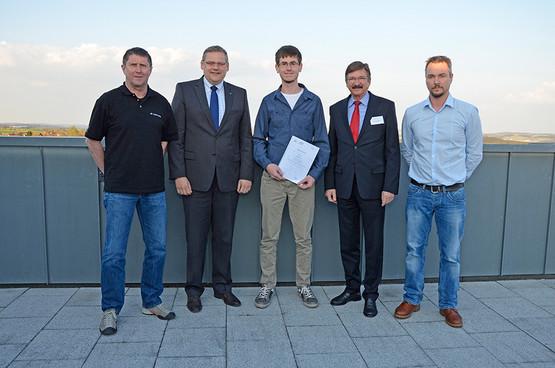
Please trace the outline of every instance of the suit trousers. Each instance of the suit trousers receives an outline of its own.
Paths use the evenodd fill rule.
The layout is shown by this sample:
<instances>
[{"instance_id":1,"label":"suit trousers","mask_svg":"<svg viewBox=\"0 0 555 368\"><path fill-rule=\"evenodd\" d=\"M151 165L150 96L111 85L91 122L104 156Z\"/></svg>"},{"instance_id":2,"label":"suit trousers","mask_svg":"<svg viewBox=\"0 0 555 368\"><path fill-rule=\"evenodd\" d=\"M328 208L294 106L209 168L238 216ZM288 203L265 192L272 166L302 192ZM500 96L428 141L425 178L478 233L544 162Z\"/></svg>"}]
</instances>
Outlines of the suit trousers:
<instances>
[{"instance_id":1,"label":"suit trousers","mask_svg":"<svg viewBox=\"0 0 555 368\"><path fill-rule=\"evenodd\" d=\"M360 261L361 257L360 226L360 216L362 213L362 220L364 232L365 260L364 290L363 295L365 299L370 298L375 301L378 297L378 287L381 281L383 264L383 233L385 210L381 205L381 199L362 199L359 193L355 177L353 181L353 186L350 199L337 198L337 202L340 237L340 252L345 274L346 290L350 292L360 292L361 281Z\"/></svg>"},{"instance_id":2,"label":"suit trousers","mask_svg":"<svg viewBox=\"0 0 555 368\"><path fill-rule=\"evenodd\" d=\"M294 234L296 246L296 286L310 285L312 254L312 246L311 231L314 213L314 204L315 186L308 189L301 189L294 183L287 180L279 181L271 178L268 173L264 170L261 181L262 227L262 237L260 251L260 260L262 273L261 278L261 283L272 289L277 285L276 261L277 245L281 228L283 209L288 199L289 212Z\"/></svg>"},{"instance_id":3,"label":"suit trousers","mask_svg":"<svg viewBox=\"0 0 555 368\"><path fill-rule=\"evenodd\" d=\"M199 296L203 294L204 288L202 283L209 230L212 229L212 286L215 294L223 294L227 291L231 291L232 284L230 263L235 216L239 194L235 191L229 192L221 192L217 182L215 175L209 191L203 192L193 190L192 194L183 198L187 247L187 281L185 289L188 296Z\"/></svg>"}]
</instances>

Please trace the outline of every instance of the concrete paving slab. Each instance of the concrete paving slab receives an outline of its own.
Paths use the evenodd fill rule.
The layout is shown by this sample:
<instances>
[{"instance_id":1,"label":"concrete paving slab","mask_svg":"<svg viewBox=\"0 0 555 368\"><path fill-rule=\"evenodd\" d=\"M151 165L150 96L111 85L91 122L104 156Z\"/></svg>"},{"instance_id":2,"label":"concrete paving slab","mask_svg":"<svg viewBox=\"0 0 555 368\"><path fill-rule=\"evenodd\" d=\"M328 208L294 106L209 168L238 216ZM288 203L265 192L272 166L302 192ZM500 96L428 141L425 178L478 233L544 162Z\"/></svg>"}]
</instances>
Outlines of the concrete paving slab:
<instances>
[{"instance_id":1,"label":"concrete paving slab","mask_svg":"<svg viewBox=\"0 0 555 368\"><path fill-rule=\"evenodd\" d=\"M539 288L513 288L512 291L513 291L527 300L538 306L543 307L543 309L549 312L553 312L553 308L555 305L555 289L546 286Z\"/></svg>"},{"instance_id":2,"label":"concrete paving slab","mask_svg":"<svg viewBox=\"0 0 555 368\"><path fill-rule=\"evenodd\" d=\"M495 281L489 282L464 282L460 284L460 288L468 292L478 299L489 298L507 298L514 297L515 294L508 288Z\"/></svg>"},{"instance_id":3,"label":"concrete paving slab","mask_svg":"<svg viewBox=\"0 0 555 368\"><path fill-rule=\"evenodd\" d=\"M348 366L350 368L366 368L368 367L362 358L360 354L344 353L337 353L333 354L298 354L295 356L298 368L335 368Z\"/></svg>"},{"instance_id":4,"label":"concrete paving slab","mask_svg":"<svg viewBox=\"0 0 555 368\"><path fill-rule=\"evenodd\" d=\"M70 297L77 292L78 288L70 288L60 287L46 288L40 287L38 288L29 288L24 294L24 296L66 296Z\"/></svg>"},{"instance_id":5,"label":"concrete paving slab","mask_svg":"<svg viewBox=\"0 0 555 368\"><path fill-rule=\"evenodd\" d=\"M26 344L0 344L0 367L7 367L14 358L25 348ZM0 331L2 331L1 327Z\"/></svg>"},{"instance_id":6,"label":"concrete paving slab","mask_svg":"<svg viewBox=\"0 0 555 368\"><path fill-rule=\"evenodd\" d=\"M294 304L282 304L281 309L286 326L306 326L329 325L340 325L341 323L335 310L330 304L324 303L326 304L321 304L316 308L308 308L303 305L299 306Z\"/></svg>"},{"instance_id":7,"label":"concrete paving slab","mask_svg":"<svg viewBox=\"0 0 555 368\"><path fill-rule=\"evenodd\" d=\"M356 348L352 340L343 326L295 326L287 328L294 354L302 354L343 353L356 353Z\"/></svg>"},{"instance_id":8,"label":"concrete paving slab","mask_svg":"<svg viewBox=\"0 0 555 368\"><path fill-rule=\"evenodd\" d=\"M186 306L176 306L172 309L176 315L175 319L169 321L168 326L169 329L198 328L217 327L224 328L226 324L226 305L220 305L216 306L212 305L205 305L199 313L193 313L188 310Z\"/></svg>"},{"instance_id":9,"label":"concrete paving slab","mask_svg":"<svg viewBox=\"0 0 555 368\"><path fill-rule=\"evenodd\" d=\"M134 342L118 343L114 342L109 344L97 344L88 357L82 368L99 368L106 367L131 368L154 367L159 346L159 342L141 342L143 343Z\"/></svg>"},{"instance_id":10,"label":"concrete paving slab","mask_svg":"<svg viewBox=\"0 0 555 368\"><path fill-rule=\"evenodd\" d=\"M227 347L227 368L283 368L296 367L294 355L289 341L285 341L279 340L275 341L249 340L233 340L228 342Z\"/></svg>"},{"instance_id":11,"label":"concrete paving slab","mask_svg":"<svg viewBox=\"0 0 555 368\"><path fill-rule=\"evenodd\" d=\"M213 356L225 356L226 347L225 328L191 328L189 329L167 329L159 351L159 357L172 357Z\"/></svg>"},{"instance_id":12,"label":"concrete paving slab","mask_svg":"<svg viewBox=\"0 0 555 368\"><path fill-rule=\"evenodd\" d=\"M444 368L464 368L473 367L502 368L505 366L485 349L482 347L471 347L467 348L457 348L435 349L427 349L426 352L436 365L437 367Z\"/></svg>"},{"instance_id":13,"label":"concrete paving slab","mask_svg":"<svg viewBox=\"0 0 555 368\"><path fill-rule=\"evenodd\" d=\"M280 340L289 341L288 338L287 331L284 325L283 318L279 315L274 315L262 316L258 315L250 316L245 316L240 315L236 316L228 316L227 321L227 341L249 340L272 341Z\"/></svg>"},{"instance_id":14,"label":"concrete paving slab","mask_svg":"<svg viewBox=\"0 0 555 368\"><path fill-rule=\"evenodd\" d=\"M496 332L517 331L518 328L485 305L480 308L469 308L459 311L463 319L463 329L469 333L492 332Z\"/></svg>"},{"instance_id":15,"label":"concrete paving slab","mask_svg":"<svg viewBox=\"0 0 555 368\"><path fill-rule=\"evenodd\" d=\"M99 333L97 328L90 330L42 330L34 339L23 351L16 359L19 360L73 360L86 358L99 338Z\"/></svg>"},{"instance_id":16,"label":"concrete paving slab","mask_svg":"<svg viewBox=\"0 0 555 368\"><path fill-rule=\"evenodd\" d=\"M102 312L100 308L96 306L69 306L65 305L51 320L45 328L46 329L91 329L98 328L102 316Z\"/></svg>"},{"instance_id":17,"label":"concrete paving slab","mask_svg":"<svg viewBox=\"0 0 555 368\"><path fill-rule=\"evenodd\" d=\"M404 284L384 284L379 286L379 299L383 302L389 301L401 303L403 299L404 291Z\"/></svg>"},{"instance_id":18,"label":"concrete paving slab","mask_svg":"<svg viewBox=\"0 0 555 368\"><path fill-rule=\"evenodd\" d=\"M0 288L0 307L5 307L7 306L14 300L24 293L27 289L28 288Z\"/></svg>"},{"instance_id":19,"label":"concrete paving slab","mask_svg":"<svg viewBox=\"0 0 555 368\"><path fill-rule=\"evenodd\" d=\"M418 346L410 336L396 336L394 337L373 337L357 338L353 339L368 367L408 367L434 365L422 348Z\"/></svg>"},{"instance_id":20,"label":"concrete paving slab","mask_svg":"<svg viewBox=\"0 0 555 368\"><path fill-rule=\"evenodd\" d=\"M51 317L57 313L72 295L53 295L49 296L33 295L25 295L25 293L8 305L0 314L0 318L39 317Z\"/></svg>"},{"instance_id":21,"label":"concrete paving slab","mask_svg":"<svg viewBox=\"0 0 555 368\"><path fill-rule=\"evenodd\" d=\"M225 357L196 357L174 358L166 358L162 357L157 359L156 363L155 368L197 368L201 367L212 368L226 368L226 362Z\"/></svg>"},{"instance_id":22,"label":"concrete paving slab","mask_svg":"<svg viewBox=\"0 0 555 368\"><path fill-rule=\"evenodd\" d=\"M154 316L145 316L136 317L118 316L117 323L117 334L107 336L99 334L100 338L98 343L116 343L120 342L124 343L135 342L156 342L159 344L170 321L161 320ZM98 329L101 317L99 317L94 326Z\"/></svg>"},{"instance_id":23,"label":"concrete paving slab","mask_svg":"<svg viewBox=\"0 0 555 368\"><path fill-rule=\"evenodd\" d=\"M497 333L475 334L472 335L475 340L492 354L500 361L504 363L537 362L545 361L546 362L551 362L555 365L555 353L551 351L524 333L520 332L507 332Z\"/></svg>"},{"instance_id":24,"label":"concrete paving slab","mask_svg":"<svg viewBox=\"0 0 555 368\"><path fill-rule=\"evenodd\" d=\"M84 362L84 359L63 360L59 360L34 360L20 361L16 360L9 365L10 368L72 368L81 368Z\"/></svg>"},{"instance_id":25,"label":"concrete paving slab","mask_svg":"<svg viewBox=\"0 0 555 368\"><path fill-rule=\"evenodd\" d=\"M416 342L420 346L424 349L437 348L475 347L480 344L470 336L464 329L451 327L444 322L428 322L426 323L404 323L403 326L408 333Z\"/></svg>"},{"instance_id":26,"label":"concrete paving slab","mask_svg":"<svg viewBox=\"0 0 555 368\"><path fill-rule=\"evenodd\" d=\"M0 318L0 345L7 344L27 344L34 338L49 321L49 317L41 317L37 318Z\"/></svg>"},{"instance_id":27,"label":"concrete paving slab","mask_svg":"<svg viewBox=\"0 0 555 368\"><path fill-rule=\"evenodd\" d=\"M67 303L67 305L84 306L97 306L100 310L101 302L101 298L102 296L100 288L80 288L71 298Z\"/></svg>"},{"instance_id":28,"label":"concrete paving slab","mask_svg":"<svg viewBox=\"0 0 555 368\"><path fill-rule=\"evenodd\" d=\"M493 310L502 316L507 319L517 318L536 317L548 318L553 317L553 315L520 296L509 298L485 298L480 300Z\"/></svg>"},{"instance_id":29,"label":"concrete paving slab","mask_svg":"<svg viewBox=\"0 0 555 368\"><path fill-rule=\"evenodd\" d=\"M340 318L350 337L366 337L389 336L398 336L407 335L407 333L397 320L392 317L389 313L378 313L377 317L370 318L366 317L361 313L359 314L341 314Z\"/></svg>"},{"instance_id":30,"label":"concrete paving slab","mask_svg":"<svg viewBox=\"0 0 555 368\"><path fill-rule=\"evenodd\" d=\"M509 321L514 324L523 331L535 339L539 342L549 347L553 351L555 351L555 318L520 318L510 319Z\"/></svg>"}]
</instances>

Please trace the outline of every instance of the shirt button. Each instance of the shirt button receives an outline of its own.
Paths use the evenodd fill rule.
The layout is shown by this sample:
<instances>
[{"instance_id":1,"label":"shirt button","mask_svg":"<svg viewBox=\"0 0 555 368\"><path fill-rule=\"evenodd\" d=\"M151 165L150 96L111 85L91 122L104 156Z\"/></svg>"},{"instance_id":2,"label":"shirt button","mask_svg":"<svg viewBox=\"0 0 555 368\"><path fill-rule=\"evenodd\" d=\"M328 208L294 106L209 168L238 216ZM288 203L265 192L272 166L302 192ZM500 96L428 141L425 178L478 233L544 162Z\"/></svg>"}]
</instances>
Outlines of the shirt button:
<instances>
[{"instance_id":1,"label":"shirt button","mask_svg":"<svg viewBox=\"0 0 555 368\"><path fill-rule=\"evenodd\" d=\"M356 150L359 148L355 145L354 148Z\"/></svg>"}]
</instances>

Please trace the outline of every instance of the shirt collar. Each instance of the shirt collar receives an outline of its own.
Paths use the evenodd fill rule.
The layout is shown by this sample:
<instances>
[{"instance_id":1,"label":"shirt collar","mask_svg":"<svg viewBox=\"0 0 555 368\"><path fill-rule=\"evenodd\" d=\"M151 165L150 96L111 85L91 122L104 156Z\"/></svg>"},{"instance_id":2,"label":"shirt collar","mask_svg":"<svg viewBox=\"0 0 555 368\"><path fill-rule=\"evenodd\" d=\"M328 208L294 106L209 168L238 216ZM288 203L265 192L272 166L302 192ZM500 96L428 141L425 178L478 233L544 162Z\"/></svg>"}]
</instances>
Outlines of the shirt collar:
<instances>
[{"instance_id":1,"label":"shirt collar","mask_svg":"<svg viewBox=\"0 0 555 368\"><path fill-rule=\"evenodd\" d=\"M367 91L363 98L360 100L361 104L367 107L369 102L370 96L370 95L369 91ZM351 96L349 98L348 103L348 107L349 107L353 106L355 101L351 94Z\"/></svg>"},{"instance_id":2,"label":"shirt collar","mask_svg":"<svg viewBox=\"0 0 555 368\"><path fill-rule=\"evenodd\" d=\"M130 96L134 95L133 94L126 86L124 81L121 87L120 85L120 91L125 95ZM151 90L149 86L147 84L147 92L143 98L145 98L148 96L149 96Z\"/></svg>"},{"instance_id":3,"label":"shirt collar","mask_svg":"<svg viewBox=\"0 0 555 368\"><path fill-rule=\"evenodd\" d=\"M451 94L449 93L448 97L445 102L443 107L439 110L441 111L445 106L450 106L448 107L454 108L455 100ZM433 109L431 105L431 103L429 97L425 100L425 102L424 106L427 107L429 107Z\"/></svg>"},{"instance_id":4,"label":"shirt collar","mask_svg":"<svg viewBox=\"0 0 555 368\"><path fill-rule=\"evenodd\" d=\"M209 91L213 85L203 76L203 82L206 90ZM216 86L219 91L223 86L224 81L223 80L217 85Z\"/></svg>"}]
</instances>

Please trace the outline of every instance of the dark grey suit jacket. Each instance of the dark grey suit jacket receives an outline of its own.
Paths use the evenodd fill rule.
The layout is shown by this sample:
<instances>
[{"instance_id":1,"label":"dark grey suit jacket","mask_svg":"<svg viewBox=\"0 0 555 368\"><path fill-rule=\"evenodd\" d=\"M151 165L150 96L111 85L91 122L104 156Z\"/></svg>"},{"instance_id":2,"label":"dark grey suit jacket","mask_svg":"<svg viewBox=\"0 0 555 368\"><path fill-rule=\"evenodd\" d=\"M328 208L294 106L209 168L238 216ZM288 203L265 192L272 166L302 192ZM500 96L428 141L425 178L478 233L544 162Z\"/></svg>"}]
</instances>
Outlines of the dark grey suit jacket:
<instances>
[{"instance_id":1,"label":"dark grey suit jacket","mask_svg":"<svg viewBox=\"0 0 555 368\"><path fill-rule=\"evenodd\" d=\"M172 103L172 107L176 120L179 136L178 140L168 143L168 150L170 179L175 179L181 177L187 177L194 191L208 191L216 174L219 187L222 192L228 192L237 190L238 179L253 180L252 131L246 92L243 88L224 82L225 104L225 112L217 132L214 126L209 108L202 78L191 81L178 83Z\"/></svg>"},{"instance_id":2,"label":"dark grey suit jacket","mask_svg":"<svg viewBox=\"0 0 555 368\"><path fill-rule=\"evenodd\" d=\"M329 163L325 171L325 189L336 189L337 197L345 199L350 198L356 169L356 176L358 191L363 199L380 199L382 191L398 194L400 163L400 154L397 121L394 102L370 93L369 105L365 115L362 128L356 143L354 142L347 117L347 104L350 96L338 102L330 107L330 117L329 140L331 150ZM384 124L371 125L371 117L383 116Z\"/></svg>"}]
</instances>

